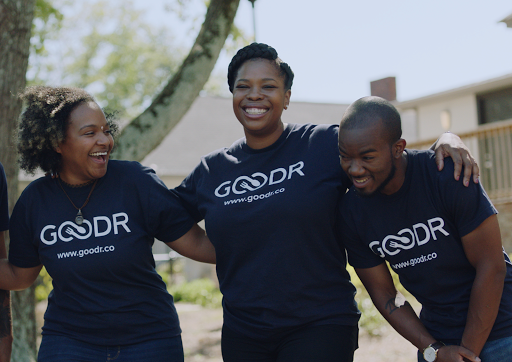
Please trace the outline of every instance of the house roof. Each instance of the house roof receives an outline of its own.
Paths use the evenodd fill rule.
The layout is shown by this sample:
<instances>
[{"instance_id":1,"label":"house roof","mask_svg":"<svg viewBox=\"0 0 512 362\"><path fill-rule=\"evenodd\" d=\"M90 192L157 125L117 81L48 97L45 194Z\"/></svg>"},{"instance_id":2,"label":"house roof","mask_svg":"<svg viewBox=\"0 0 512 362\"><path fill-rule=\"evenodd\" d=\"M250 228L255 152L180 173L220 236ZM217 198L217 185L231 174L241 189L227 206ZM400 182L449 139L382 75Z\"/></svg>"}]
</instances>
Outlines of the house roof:
<instances>
[{"instance_id":1,"label":"house roof","mask_svg":"<svg viewBox=\"0 0 512 362\"><path fill-rule=\"evenodd\" d=\"M434 94L406 101L394 103L398 108L403 109L413 108L421 105L438 101L444 99L473 94L480 94L505 88L512 87L512 73L510 73L499 77L477 83L473 83L468 85Z\"/></svg>"},{"instance_id":2,"label":"house roof","mask_svg":"<svg viewBox=\"0 0 512 362\"><path fill-rule=\"evenodd\" d=\"M184 176L190 173L199 162L200 157L222 147L228 147L236 141L244 136L243 129L233 113L231 98L205 96L197 98L187 113L158 147L154 150L141 162L145 165L153 167L160 176ZM299 102L291 102L289 107L281 116L284 123L297 123L301 124L308 123L318 124L322 123L335 124L339 123L341 117L348 106L344 104L330 104Z\"/></svg>"}]
</instances>

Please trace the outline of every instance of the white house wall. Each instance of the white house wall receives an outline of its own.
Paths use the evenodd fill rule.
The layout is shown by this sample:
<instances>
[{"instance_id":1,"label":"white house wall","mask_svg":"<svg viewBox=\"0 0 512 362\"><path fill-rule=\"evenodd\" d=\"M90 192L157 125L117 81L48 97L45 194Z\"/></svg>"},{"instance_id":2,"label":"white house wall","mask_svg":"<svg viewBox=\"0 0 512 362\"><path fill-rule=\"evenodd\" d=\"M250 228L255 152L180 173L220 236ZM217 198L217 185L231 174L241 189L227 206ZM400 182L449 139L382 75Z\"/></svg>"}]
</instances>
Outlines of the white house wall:
<instances>
[{"instance_id":1,"label":"white house wall","mask_svg":"<svg viewBox=\"0 0 512 362\"><path fill-rule=\"evenodd\" d=\"M442 133L448 130L455 133L460 133L475 130L478 126L478 119L476 101L474 93L454 98L449 98L435 102L431 104L417 105L417 112L418 140L423 140L436 138ZM444 111L449 111L451 118L451 125L449 129L443 129L441 122L441 113Z\"/></svg>"}]
</instances>

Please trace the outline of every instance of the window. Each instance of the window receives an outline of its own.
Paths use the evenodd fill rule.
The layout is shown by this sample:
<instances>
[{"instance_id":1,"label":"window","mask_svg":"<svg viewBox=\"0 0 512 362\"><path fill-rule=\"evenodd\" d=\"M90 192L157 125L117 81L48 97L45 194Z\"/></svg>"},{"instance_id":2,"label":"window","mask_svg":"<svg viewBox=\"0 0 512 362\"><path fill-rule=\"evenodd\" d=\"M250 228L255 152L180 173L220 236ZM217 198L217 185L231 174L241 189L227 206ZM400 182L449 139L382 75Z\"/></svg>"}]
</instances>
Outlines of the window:
<instances>
[{"instance_id":1,"label":"window","mask_svg":"<svg viewBox=\"0 0 512 362\"><path fill-rule=\"evenodd\" d=\"M505 120L512 119L512 88L509 88L484 94L482 94L477 96L477 101L479 124L483 124Z\"/></svg>"}]
</instances>

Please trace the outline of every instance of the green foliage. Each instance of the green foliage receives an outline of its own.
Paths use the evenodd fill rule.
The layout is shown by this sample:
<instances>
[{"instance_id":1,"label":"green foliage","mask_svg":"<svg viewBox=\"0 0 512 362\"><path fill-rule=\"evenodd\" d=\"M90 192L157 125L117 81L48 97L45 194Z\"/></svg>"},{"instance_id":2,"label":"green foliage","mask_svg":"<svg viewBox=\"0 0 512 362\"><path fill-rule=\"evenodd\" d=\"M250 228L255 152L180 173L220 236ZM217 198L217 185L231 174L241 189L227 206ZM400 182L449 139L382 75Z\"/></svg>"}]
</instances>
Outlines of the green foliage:
<instances>
[{"instance_id":1,"label":"green foliage","mask_svg":"<svg viewBox=\"0 0 512 362\"><path fill-rule=\"evenodd\" d=\"M111 111L117 111L121 120L134 117L150 104L152 99L168 81L170 76L176 71L185 55L185 50L174 46L175 40L169 27L160 27L148 21L144 11L137 10L132 1L121 1L111 2L103 0L78 2L71 2L67 0L38 0L37 17L34 26L36 30L31 40L33 45L27 75L28 84L70 85L84 88L94 95L101 106Z\"/></svg>"},{"instance_id":2,"label":"green foliage","mask_svg":"<svg viewBox=\"0 0 512 362\"><path fill-rule=\"evenodd\" d=\"M36 281L35 293L36 301L39 302L47 299L50 292L53 290L52 279L45 268L43 267L39 274L39 275Z\"/></svg>"},{"instance_id":3,"label":"green foliage","mask_svg":"<svg viewBox=\"0 0 512 362\"><path fill-rule=\"evenodd\" d=\"M203 279L197 279L190 282L177 285L173 285L168 288L169 293L173 295L175 302L185 302L197 304L207 307L221 307L222 299L222 294L216 285L209 279L205 278Z\"/></svg>"},{"instance_id":4,"label":"green foliage","mask_svg":"<svg viewBox=\"0 0 512 362\"><path fill-rule=\"evenodd\" d=\"M75 22L81 22L83 28L88 29L87 33L83 34L79 41L80 46L74 46L65 54L74 60L66 65L67 81L80 87L84 87L95 95L102 107L120 112L121 118L134 117L149 105L154 95L159 93L170 77L178 68L184 56L184 50L173 46L174 39L168 28L155 26L146 22L143 17L144 12L136 9L130 0L117 5L102 0L96 2L91 6L84 6Z\"/></svg>"},{"instance_id":5,"label":"green foliage","mask_svg":"<svg viewBox=\"0 0 512 362\"><path fill-rule=\"evenodd\" d=\"M133 118L149 106L154 96L159 93L179 67L188 50L175 39L169 26L159 26L146 18L146 12L135 7L133 1L118 1L92 0L77 2L69 0L37 0L36 11L36 19L33 26L32 46L27 79L29 85L39 84L76 86L84 88L94 95L101 106L111 111L118 111L119 117L124 120ZM169 16L169 23L184 20L179 26L189 27L188 33L193 34L197 33L204 18L203 14L197 14L192 11L191 0L174 0L167 3L165 9ZM246 44L247 40L243 33L233 25L232 33L226 41L227 56L231 57L238 48ZM216 95L226 95L225 72L219 75L214 75L204 88L206 93ZM152 5L148 1L147 10Z\"/></svg>"},{"instance_id":6,"label":"green foliage","mask_svg":"<svg viewBox=\"0 0 512 362\"><path fill-rule=\"evenodd\" d=\"M49 34L54 34L61 29L63 20L63 14L56 8L51 0L36 0L34 12L34 20L32 26L31 51L32 55L46 55L46 50L44 44Z\"/></svg>"},{"instance_id":7,"label":"green foliage","mask_svg":"<svg viewBox=\"0 0 512 362\"><path fill-rule=\"evenodd\" d=\"M45 74L51 73L57 65L47 61L49 53L47 44L59 34L62 28L64 20L64 14L58 9L65 7L69 0L36 0L34 12L34 19L32 25L32 34L30 42L30 49L29 66L27 74L27 81L28 85L32 85L36 83L42 83L37 81L43 78Z\"/></svg>"}]
</instances>

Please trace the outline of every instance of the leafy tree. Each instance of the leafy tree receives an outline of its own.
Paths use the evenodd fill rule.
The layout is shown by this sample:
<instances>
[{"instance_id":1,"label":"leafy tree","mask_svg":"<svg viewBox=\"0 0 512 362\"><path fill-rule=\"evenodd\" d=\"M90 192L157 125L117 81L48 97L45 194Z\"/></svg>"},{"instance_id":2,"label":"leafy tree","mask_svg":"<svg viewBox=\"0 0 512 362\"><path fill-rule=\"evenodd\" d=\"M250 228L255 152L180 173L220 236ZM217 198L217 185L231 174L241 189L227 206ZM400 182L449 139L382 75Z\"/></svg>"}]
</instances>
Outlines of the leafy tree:
<instances>
[{"instance_id":1,"label":"leafy tree","mask_svg":"<svg viewBox=\"0 0 512 362\"><path fill-rule=\"evenodd\" d=\"M117 143L116 157L123 159L141 160L162 142L165 137L186 113L206 83L228 36L232 29L234 19L240 0L211 0L201 29L189 53L178 70L171 79L146 110L127 125L123 130Z\"/></svg>"},{"instance_id":2,"label":"leafy tree","mask_svg":"<svg viewBox=\"0 0 512 362\"><path fill-rule=\"evenodd\" d=\"M109 110L116 110L122 120L133 118L151 104L153 97L158 94L176 71L186 55L185 47L179 46L169 27L153 25L146 20L144 10L136 9L132 1L116 2L102 0L72 3L66 0L39 0L47 4L34 23L39 25L34 27L37 32L33 38L30 64L28 78L30 84L53 84L78 86L86 89L95 96L101 106ZM167 10L186 22L181 25L190 27L189 32L198 32L197 19L191 19L186 11L189 0L168 2ZM220 89L225 88L225 74L213 76L205 87L209 94L227 94ZM230 38L226 43L226 48L232 52L246 42L242 32L233 25ZM54 4L67 14L63 21L61 13L50 4ZM53 55L51 49L55 50Z\"/></svg>"},{"instance_id":3,"label":"leafy tree","mask_svg":"<svg viewBox=\"0 0 512 362\"><path fill-rule=\"evenodd\" d=\"M28 65L31 26L34 14L35 0L0 0L0 160L5 168L9 192L9 204L11 211L17 198L18 170L14 145L14 132L17 118L22 106L16 95L18 91L25 87L25 75ZM12 309L14 336L12 361L35 362L36 334L34 311L34 288L30 288L21 292L12 292Z\"/></svg>"}]
</instances>

